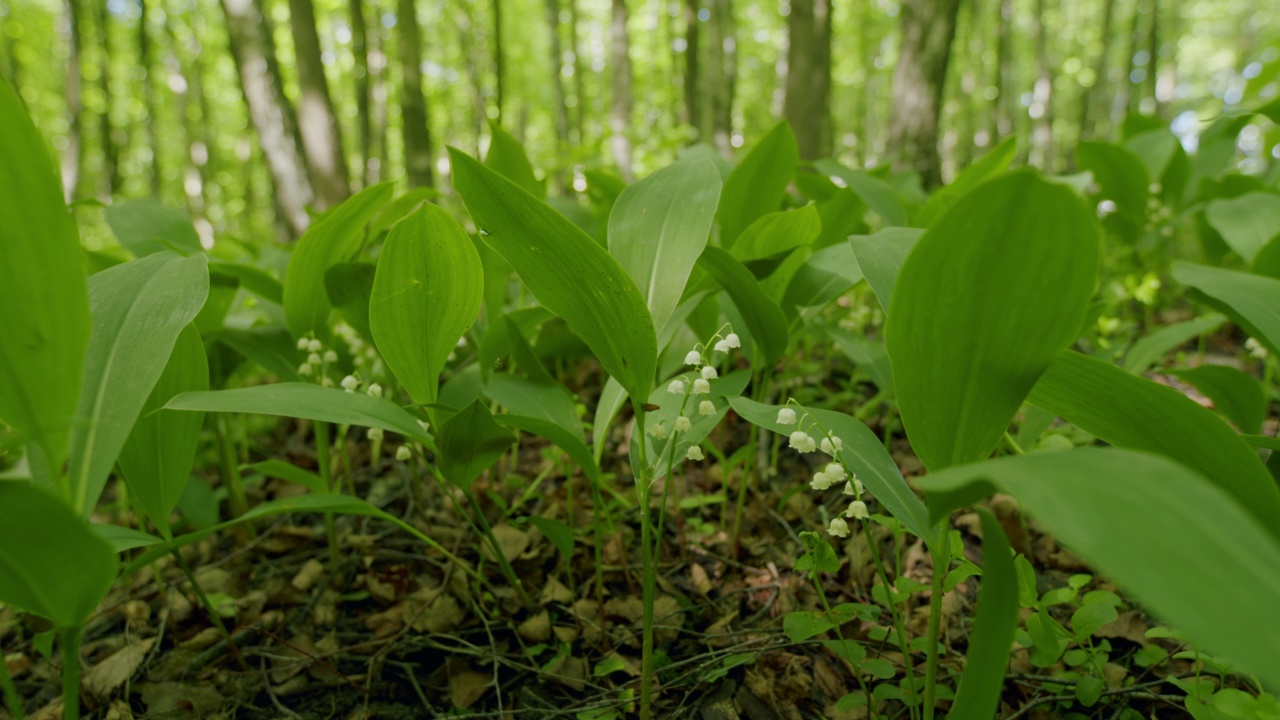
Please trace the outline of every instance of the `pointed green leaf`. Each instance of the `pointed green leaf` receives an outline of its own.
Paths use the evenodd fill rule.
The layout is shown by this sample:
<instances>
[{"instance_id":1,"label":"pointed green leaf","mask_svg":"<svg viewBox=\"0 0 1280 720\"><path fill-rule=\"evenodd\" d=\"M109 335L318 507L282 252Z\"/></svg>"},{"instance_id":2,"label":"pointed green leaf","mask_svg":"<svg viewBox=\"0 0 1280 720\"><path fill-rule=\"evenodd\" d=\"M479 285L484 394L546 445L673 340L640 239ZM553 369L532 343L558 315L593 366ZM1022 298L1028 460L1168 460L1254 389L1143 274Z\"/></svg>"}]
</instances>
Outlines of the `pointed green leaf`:
<instances>
[{"instance_id":1,"label":"pointed green leaf","mask_svg":"<svg viewBox=\"0 0 1280 720\"><path fill-rule=\"evenodd\" d=\"M1221 269L1182 261L1173 261L1172 272L1175 280L1198 290L1216 308L1228 314L1256 339L1267 345L1272 353L1280 354L1280 280L1244 272Z\"/></svg>"},{"instance_id":2,"label":"pointed green leaf","mask_svg":"<svg viewBox=\"0 0 1280 720\"><path fill-rule=\"evenodd\" d=\"M184 255L191 255L202 251L199 236L188 214L182 211L168 207L154 199L142 198L111 205L104 212L105 220L121 244L137 257L141 257L165 250L172 250Z\"/></svg>"},{"instance_id":3,"label":"pointed green leaf","mask_svg":"<svg viewBox=\"0 0 1280 720\"><path fill-rule=\"evenodd\" d=\"M563 217L525 191L458 150L450 149L455 184L486 243L514 266L527 287L545 308L560 316L593 351L608 374L616 378L633 397L646 397L655 375L657 354L655 329L643 296L623 269L604 249Z\"/></svg>"},{"instance_id":4,"label":"pointed green leaf","mask_svg":"<svg viewBox=\"0 0 1280 720\"><path fill-rule=\"evenodd\" d=\"M170 537L169 516L176 506L190 477L203 419L203 414L160 410L169 399L182 392L208 390L209 372L204 345L193 325L189 325L179 334L168 362L143 406L133 429L120 452L119 465L129 488L163 536Z\"/></svg>"},{"instance_id":5,"label":"pointed green leaf","mask_svg":"<svg viewBox=\"0 0 1280 720\"><path fill-rule=\"evenodd\" d=\"M915 217L915 226L928 228L949 209L961 197L979 185L1006 171L1017 153L1018 145L1017 136L1010 136L993 148L982 157L961 171L951 183L933 192Z\"/></svg>"},{"instance_id":6,"label":"pointed green leaf","mask_svg":"<svg viewBox=\"0 0 1280 720\"><path fill-rule=\"evenodd\" d=\"M116 554L107 542L96 535L79 515L53 494L28 482L0 481L0 507L4 507L5 519L0 524L0 602L49 618L58 628L80 627L89 617L115 581L120 566Z\"/></svg>"},{"instance_id":7,"label":"pointed green leaf","mask_svg":"<svg viewBox=\"0 0 1280 720\"><path fill-rule=\"evenodd\" d=\"M608 231L609 251L634 281L646 301L655 327L662 327L678 304L694 265L708 240L722 184L716 168L710 160L693 158L681 160L625 188L618 197L609 218Z\"/></svg>"},{"instance_id":8,"label":"pointed green leaf","mask_svg":"<svg viewBox=\"0 0 1280 720\"><path fill-rule=\"evenodd\" d=\"M555 519L536 516L531 516L527 519L545 536L554 544L566 561L571 560L573 555L574 535L572 528L563 522Z\"/></svg>"},{"instance_id":9,"label":"pointed green leaf","mask_svg":"<svg viewBox=\"0 0 1280 720\"><path fill-rule=\"evenodd\" d=\"M324 284L325 273L332 265L349 260L359 252L365 241L365 227L391 198L394 188L392 183L386 182L366 188L332 209L309 227L294 247L285 276L283 298L289 331L296 338L313 332L321 336L328 336L331 307Z\"/></svg>"},{"instance_id":10,"label":"pointed green leaf","mask_svg":"<svg viewBox=\"0 0 1280 720\"><path fill-rule=\"evenodd\" d=\"M494 464L517 440L514 435L497 424L486 406L477 400L442 423L437 432L437 460L441 473L451 482L464 488L469 488L474 480L485 470Z\"/></svg>"},{"instance_id":11,"label":"pointed green leaf","mask_svg":"<svg viewBox=\"0 0 1280 720\"><path fill-rule=\"evenodd\" d=\"M883 180L864 171L850 169L833 160L821 160L814 163L814 167L820 172L832 177L839 177L850 190L860 197L867 206L876 213L886 226L906 226L908 217L900 199L891 186Z\"/></svg>"},{"instance_id":12,"label":"pointed green leaf","mask_svg":"<svg viewBox=\"0 0 1280 720\"><path fill-rule=\"evenodd\" d=\"M1109 363L1066 350L1050 365L1028 397L1030 402L1061 417L1110 444L1164 454L1205 475L1280 536L1280 491L1254 452L1242 438L1214 414L1172 388L1129 374Z\"/></svg>"},{"instance_id":13,"label":"pointed green leaf","mask_svg":"<svg viewBox=\"0 0 1280 720\"><path fill-rule=\"evenodd\" d=\"M325 272L324 279L326 294L331 306L339 310L344 321L360 334L362 338L372 340L372 332L370 326L370 302L377 266L368 262L344 262L333 265Z\"/></svg>"},{"instance_id":14,"label":"pointed green leaf","mask_svg":"<svg viewBox=\"0 0 1280 720\"><path fill-rule=\"evenodd\" d=\"M987 508L977 508L983 531L983 567L975 620L965 660L965 668L949 717L960 719L995 717L1017 625L1019 606L1019 591L1011 548L999 522Z\"/></svg>"},{"instance_id":15,"label":"pointed green leaf","mask_svg":"<svg viewBox=\"0 0 1280 720\"><path fill-rule=\"evenodd\" d=\"M513 182L534 196L544 200L546 196L546 182L537 180L532 165L519 141L494 120L489 120L491 134L490 141L484 160L484 164Z\"/></svg>"},{"instance_id":16,"label":"pointed green leaf","mask_svg":"<svg viewBox=\"0 0 1280 720\"><path fill-rule=\"evenodd\" d=\"M730 248L742 232L758 218L765 214L779 210L787 188L795 174L799 159L796 139L789 125L784 121L774 126L732 171L725 182L716 216L720 229L720 240L723 247Z\"/></svg>"},{"instance_id":17,"label":"pointed green leaf","mask_svg":"<svg viewBox=\"0 0 1280 720\"><path fill-rule=\"evenodd\" d=\"M90 318L84 263L75 223L63 203L61 186L46 143L28 116L21 100L7 80L0 79L0 178L0 298L0 315L5 319L0 338L0 418L41 448L50 468L58 475L67 456L72 422L79 396L90 333Z\"/></svg>"},{"instance_id":18,"label":"pointed green leaf","mask_svg":"<svg viewBox=\"0 0 1280 720\"><path fill-rule=\"evenodd\" d=\"M477 320L483 289L483 272L479 257L470 239L458 224L439 206L427 204L395 225L388 235L380 255L370 303L370 324L378 349L386 362L417 403L426 405L436 402L440 374L461 335Z\"/></svg>"},{"instance_id":19,"label":"pointed green leaf","mask_svg":"<svg viewBox=\"0 0 1280 720\"><path fill-rule=\"evenodd\" d=\"M322 387L316 384L291 382L222 390L183 393L171 399L164 407L171 410L215 412L238 412L285 416L332 423L378 428L430 443L431 439L414 417L392 401L357 392L349 393L339 389Z\"/></svg>"},{"instance_id":20,"label":"pointed green leaf","mask_svg":"<svg viewBox=\"0 0 1280 720\"><path fill-rule=\"evenodd\" d=\"M1125 355L1123 365L1125 371L1137 374L1143 373L1168 353L1192 339L1216 329L1226 321L1225 317L1216 313L1203 315L1190 320L1162 327L1158 330L1137 340Z\"/></svg>"},{"instance_id":21,"label":"pointed green leaf","mask_svg":"<svg viewBox=\"0 0 1280 720\"><path fill-rule=\"evenodd\" d=\"M1222 198L1211 201L1205 208L1205 219L1222 237L1231 248L1247 262L1252 263L1263 247L1280 233L1280 194L1269 192L1253 192L1227 199Z\"/></svg>"},{"instance_id":22,"label":"pointed green leaf","mask_svg":"<svg viewBox=\"0 0 1280 720\"><path fill-rule=\"evenodd\" d=\"M1240 670L1256 673L1263 683L1280 687L1280 633L1273 632L1275 608L1280 606L1280 542L1234 499L1190 469L1162 457L1121 449L1087 448L1067 452L1030 454L951 468L917 480L928 496L931 518L940 519L998 489L1015 497L1052 535L1134 596L1158 617L1184 631L1199 648L1230 657Z\"/></svg>"},{"instance_id":23,"label":"pointed green leaf","mask_svg":"<svg viewBox=\"0 0 1280 720\"><path fill-rule=\"evenodd\" d=\"M823 307L852 288L863 279L862 271L850 245L842 242L813 253L791 278L783 298L783 309L794 308Z\"/></svg>"},{"instance_id":24,"label":"pointed green leaf","mask_svg":"<svg viewBox=\"0 0 1280 720\"><path fill-rule=\"evenodd\" d=\"M743 265L722 249L710 246L705 248L698 264L725 289L742 314L752 340L760 355L760 369L770 368L779 360L786 349L789 333L787 321L780 308L764 293L759 283Z\"/></svg>"},{"instance_id":25,"label":"pointed green leaf","mask_svg":"<svg viewBox=\"0 0 1280 720\"><path fill-rule=\"evenodd\" d=\"M1061 350L1075 340L1096 281L1100 252L1097 226L1091 213L1068 188L1049 183L1030 171L1013 173L982 185L958 201L917 243L900 270L885 328L886 344L893 367L894 385L904 425L916 454L932 470L983 458L994 448L1038 377Z\"/></svg>"},{"instance_id":26,"label":"pointed green leaf","mask_svg":"<svg viewBox=\"0 0 1280 720\"><path fill-rule=\"evenodd\" d=\"M875 294L883 310L888 312L898 274L905 260L925 231L913 228L886 228L872 235L857 235L849 237L849 242L861 270Z\"/></svg>"},{"instance_id":27,"label":"pointed green leaf","mask_svg":"<svg viewBox=\"0 0 1280 720\"><path fill-rule=\"evenodd\" d=\"M580 432L576 434L554 422L541 417L505 413L494 416L495 421L505 427L532 434L554 444L570 456L579 466L592 483L598 483L600 479L600 470L596 461Z\"/></svg>"},{"instance_id":28,"label":"pointed green leaf","mask_svg":"<svg viewBox=\"0 0 1280 720\"><path fill-rule=\"evenodd\" d=\"M1167 370L1165 372L1192 384L1213 401L1215 408L1233 422L1242 433L1259 434L1267 409L1267 401L1261 384L1253 377L1235 368L1218 365L1203 365L1193 368Z\"/></svg>"},{"instance_id":29,"label":"pointed green leaf","mask_svg":"<svg viewBox=\"0 0 1280 720\"><path fill-rule=\"evenodd\" d=\"M515 414L542 418L562 428L568 433L585 442L581 421L577 415L575 398L564 386L503 373L494 373L485 385L484 392L487 397Z\"/></svg>"},{"instance_id":30,"label":"pointed green leaf","mask_svg":"<svg viewBox=\"0 0 1280 720\"><path fill-rule=\"evenodd\" d=\"M185 258L167 250L105 270L89 278L88 285L93 325L76 425L73 432L69 474L73 506L87 515L92 511L135 421L164 370L180 333L196 316L206 301L208 290L207 260L202 253Z\"/></svg>"},{"instance_id":31,"label":"pointed green leaf","mask_svg":"<svg viewBox=\"0 0 1280 720\"><path fill-rule=\"evenodd\" d=\"M280 479L295 483L304 487L315 493L323 493L328 491L320 475L303 469L285 461L276 459L271 459L241 466L241 471L250 471L259 473L267 477Z\"/></svg>"}]
</instances>

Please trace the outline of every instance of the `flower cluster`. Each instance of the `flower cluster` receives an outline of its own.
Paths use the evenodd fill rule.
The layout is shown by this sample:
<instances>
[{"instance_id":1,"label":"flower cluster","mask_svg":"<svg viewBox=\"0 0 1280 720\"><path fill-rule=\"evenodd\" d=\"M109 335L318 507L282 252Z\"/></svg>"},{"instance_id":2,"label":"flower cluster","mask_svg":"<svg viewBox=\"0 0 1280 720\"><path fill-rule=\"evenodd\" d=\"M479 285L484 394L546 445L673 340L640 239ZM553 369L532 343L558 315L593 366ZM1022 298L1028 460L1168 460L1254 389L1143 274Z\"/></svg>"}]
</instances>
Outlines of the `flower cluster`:
<instances>
[{"instance_id":1,"label":"flower cluster","mask_svg":"<svg viewBox=\"0 0 1280 720\"><path fill-rule=\"evenodd\" d=\"M326 370L338 361L339 357L335 350L325 347L319 339L309 335L298 339L296 347L300 350L308 353L306 360L298 367L298 374L303 377L318 377L318 383L325 387L333 387L333 380L327 375Z\"/></svg>"},{"instance_id":2,"label":"flower cluster","mask_svg":"<svg viewBox=\"0 0 1280 720\"><path fill-rule=\"evenodd\" d=\"M856 475L849 473L841 461L840 455L844 441L837 435L823 430L815 420L809 427L810 432L816 428L820 431L821 439L817 440L808 432L803 429L798 429L789 435L788 445L803 454L820 450L833 459L814 475L810 483L811 488L818 491L825 491L844 482L842 493L854 498L842 515L831 520L828 529L829 534L839 537L848 537L849 527L845 517L865 521L869 516L867 505L861 498L866 489ZM795 425L802 426L810 416L799 417L793 408L784 406L778 413L775 423L785 426Z\"/></svg>"},{"instance_id":3,"label":"flower cluster","mask_svg":"<svg viewBox=\"0 0 1280 720\"><path fill-rule=\"evenodd\" d=\"M711 387L710 382L719 377L716 367L710 363L705 345L698 344L684 356L684 364L694 367L690 377L678 376L670 381L667 387L668 393L681 396L686 404L690 395L705 395L710 393ZM647 433L654 438L661 440L669 437L670 432L680 433L692 431L692 420L684 414L682 405L681 414L675 419L670 430L664 421L657 422L647 429ZM741 341L736 333L730 332L722 338L717 334L713 349L718 352L727 353L732 349L741 347ZM715 403L709 399L700 399L697 406L698 415L705 417L713 416L718 412ZM686 459L693 461L703 460L705 457L701 448L695 444L687 450Z\"/></svg>"},{"instance_id":4,"label":"flower cluster","mask_svg":"<svg viewBox=\"0 0 1280 720\"><path fill-rule=\"evenodd\" d=\"M1262 360L1266 360L1269 354L1267 348L1260 343L1257 339L1250 337L1244 343L1245 350L1254 358Z\"/></svg>"}]
</instances>

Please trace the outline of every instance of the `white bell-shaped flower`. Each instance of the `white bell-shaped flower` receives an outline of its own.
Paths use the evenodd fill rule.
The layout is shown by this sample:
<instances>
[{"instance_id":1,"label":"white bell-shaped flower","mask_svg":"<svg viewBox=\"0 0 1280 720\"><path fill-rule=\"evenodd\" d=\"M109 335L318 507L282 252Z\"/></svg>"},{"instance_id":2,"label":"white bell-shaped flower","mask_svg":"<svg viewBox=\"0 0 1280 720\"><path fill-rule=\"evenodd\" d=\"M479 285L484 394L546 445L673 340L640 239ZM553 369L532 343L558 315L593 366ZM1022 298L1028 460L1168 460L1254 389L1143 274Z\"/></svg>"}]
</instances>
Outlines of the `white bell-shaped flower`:
<instances>
[{"instance_id":1,"label":"white bell-shaped flower","mask_svg":"<svg viewBox=\"0 0 1280 720\"><path fill-rule=\"evenodd\" d=\"M830 488L833 483L831 478L824 471L820 471L814 474L810 484L811 488L817 491L824 491Z\"/></svg>"},{"instance_id":2,"label":"white bell-shaped flower","mask_svg":"<svg viewBox=\"0 0 1280 720\"><path fill-rule=\"evenodd\" d=\"M698 411L701 416L712 416L717 412L714 403L709 400L704 400L699 403Z\"/></svg>"},{"instance_id":3,"label":"white bell-shaped flower","mask_svg":"<svg viewBox=\"0 0 1280 720\"><path fill-rule=\"evenodd\" d=\"M366 391L369 396L377 398L383 397L383 389L381 385L377 383L373 383L368 387Z\"/></svg>"},{"instance_id":4,"label":"white bell-shaped flower","mask_svg":"<svg viewBox=\"0 0 1280 720\"><path fill-rule=\"evenodd\" d=\"M684 380L678 378L671 381L667 388L668 392L678 395L682 395L685 393L686 387Z\"/></svg>"},{"instance_id":5,"label":"white bell-shaped flower","mask_svg":"<svg viewBox=\"0 0 1280 720\"><path fill-rule=\"evenodd\" d=\"M648 434L656 439L664 439L668 437L668 429L663 422L659 422L648 429Z\"/></svg>"},{"instance_id":6,"label":"white bell-shaped flower","mask_svg":"<svg viewBox=\"0 0 1280 720\"><path fill-rule=\"evenodd\" d=\"M700 373L702 378L706 380L716 379L718 377L718 373L715 367L710 365L702 366Z\"/></svg>"},{"instance_id":7,"label":"white bell-shaped flower","mask_svg":"<svg viewBox=\"0 0 1280 720\"><path fill-rule=\"evenodd\" d=\"M304 351L308 350L310 342L308 338L303 337L298 339L296 346L298 350Z\"/></svg>"},{"instance_id":8,"label":"white bell-shaped flower","mask_svg":"<svg viewBox=\"0 0 1280 720\"><path fill-rule=\"evenodd\" d=\"M346 375L340 382L341 387L347 392L350 393L354 392L360 383L358 379L352 375Z\"/></svg>"},{"instance_id":9,"label":"white bell-shaped flower","mask_svg":"<svg viewBox=\"0 0 1280 720\"><path fill-rule=\"evenodd\" d=\"M313 352L308 355L307 362L313 365L319 365L322 363L322 359L321 355L317 352Z\"/></svg>"},{"instance_id":10,"label":"white bell-shaped flower","mask_svg":"<svg viewBox=\"0 0 1280 720\"><path fill-rule=\"evenodd\" d=\"M815 441L807 433L798 430L792 433L789 438L789 443L791 447L802 453L814 452L817 449Z\"/></svg>"},{"instance_id":11,"label":"white bell-shaped flower","mask_svg":"<svg viewBox=\"0 0 1280 720\"><path fill-rule=\"evenodd\" d=\"M686 454L686 459L692 461L699 461L704 460L704 454L700 446L694 445L689 448Z\"/></svg>"},{"instance_id":12,"label":"white bell-shaped flower","mask_svg":"<svg viewBox=\"0 0 1280 720\"><path fill-rule=\"evenodd\" d=\"M384 436L384 431L380 428L370 428L367 434L370 440L382 440Z\"/></svg>"},{"instance_id":13,"label":"white bell-shaped flower","mask_svg":"<svg viewBox=\"0 0 1280 720\"><path fill-rule=\"evenodd\" d=\"M317 339L310 339L306 349L311 353L319 353L323 348L323 344Z\"/></svg>"},{"instance_id":14,"label":"white bell-shaped flower","mask_svg":"<svg viewBox=\"0 0 1280 720\"><path fill-rule=\"evenodd\" d=\"M836 483L844 479L847 475L846 471L842 465L833 462L828 464L825 469L826 474L833 478L833 483Z\"/></svg>"},{"instance_id":15,"label":"white bell-shaped flower","mask_svg":"<svg viewBox=\"0 0 1280 720\"><path fill-rule=\"evenodd\" d=\"M727 354L731 349L728 345L724 340L720 340L715 343L714 348L715 351Z\"/></svg>"},{"instance_id":16,"label":"white bell-shaped flower","mask_svg":"<svg viewBox=\"0 0 1280 720\"><path fill-rule=\"evenodd\" d=\"M304 363L298 367L298 374L302 376L308 376L312 375L313 371L313 366L308 363Z\"/></svg>"},{"instance_id":17,"label":"white bell-shaped flower","mask_svg":"<svg viewBox=\"0 0 1280 720\"><path fill-rule=\"evenodd\" d=\"M845 512L845 516L861 520L866 520L869 516L866 504L861 500L854 500Z\"/></svg>"},{"instance_id":18,"label":"white bell-shaped flower","mask_svg":"<svg viewBox=\"0 0 1280 720\"><path fill-rule=\"evenodd\" d=\"M412 452L407 445L401 445L397 450L395 456L397 460L402 462L410 460L412 457Z\"/></svg>"},{"instance_id":19,"label":"white bell-shaped flower","mask_svg":"<svg viewBox=\"0 0 1280 720\"><path fill-rule=\"evenodd\" d=\"M741 342L739 337L736 333L730 332L724 339L724 341L729 348L741 348Z\"/></svg>"},{"instance_id":20,"label":"white bell-shaped flower","mask_svg":"<svg viewBox=\"0 0 1280 720\"><path fill-rule=\"evenodd\" d=\"M709 393L710 389L709 382L703 378L699 378L694 380L692 388L692 393L696 395Z\"/></svg>"},{"instance_id":21,"label":"white bell-shaped flower","mask_svg":"<svg viewBox=\"0 0 1280 720\"><path fill-rule=\"evenodd\" d=\"M847 523L843 518L837 517L831 520L828 529L828 533L834 536L843 538L849 536L849 528Z\"/></svg>"},{"instance_id":22,"label":"white bell-shaped flower","mask_svg":"<svg viewBox=\"0 0 1280 720\"><path fill-rule=\"evenodd\" d=\"M797 417L795 412L793 409L784 407L778 411L776 422L782 425L791 425L797 423Z\"/></svg>"},{"instance_id":23,"label":"white bell-shaped flower","mask_svg":"<svg viewBox=\"0 0 1280 720\"><path fill-rule=\"evenodd\" d=\"M327 363L334 363L338 361L338 356L335 350L328 350L323 353L323 361Z\"/></svg>"},{"instance_id":24,"label":"white bell-shaped flower","mask_svg":"<svg viewBox=\"0 0 1280 720\"><path fill-rule=\"evenodd\" d=\"M843 440L837 436L830 435L822 439L820 447L823 452L833 456L843 448Z\"/></svg>"},{"instance_id":25,"label":"white bell-shaped flower","mask_svg":"<svg viewBox=\"0 0 1280 720\"><path fill-rule=\"evenodd\" d=\"M701 362L701 353L696 350L691 350L686 355L684 359L684 364L696 366Z\"/></svg>"},{"instance_id":26,"label":"white bell-shaped flower","mask_svg":"<svg viewBox=\"0 0 1280 720\"><path fill-rule=\"evenodd\" d=\"M674 432L687 432L693 428L688 417L681 415L674 422Z\"/></svg>"}]
</instances>

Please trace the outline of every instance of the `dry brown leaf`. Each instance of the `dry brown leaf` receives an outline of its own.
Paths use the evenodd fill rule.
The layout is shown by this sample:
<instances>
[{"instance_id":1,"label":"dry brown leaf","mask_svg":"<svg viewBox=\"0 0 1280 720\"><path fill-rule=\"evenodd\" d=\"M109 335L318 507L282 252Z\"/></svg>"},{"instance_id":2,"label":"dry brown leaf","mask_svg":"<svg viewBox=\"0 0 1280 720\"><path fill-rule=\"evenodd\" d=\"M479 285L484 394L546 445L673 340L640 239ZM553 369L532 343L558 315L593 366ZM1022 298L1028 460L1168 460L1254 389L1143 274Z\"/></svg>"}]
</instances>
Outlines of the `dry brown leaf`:
<instances>
[{"instance_id":1,"label":"dry brown leaf","mask_svg":"<svg viewBox=\"0 0 1280 720\"><path fill-rule=\"evenodd\" d=\"M476 702L484 695L492 681L492 676L468 670L451 674L449 681L450 698L454 705L464 709L468 708Z\"/></svg>"},{"instance_id":2,"label":"dry brown leaf","mask_svg":"<svg viewBox=\"0 0 1280 720\"><path fill-rule=\"evenodd\" d=\"M707 572L703 566L697 563L690 564L690 580L697 591L704 596L707 596L711 591L713 587Z\"/></svg>"},{"instance_id":3,"label":"dry brown leaf","mask_svg":"<svg viewBox=\"0 0 1280 720\"><path fill-rule=\"evenodd\" d=\"M584 682L587 677L587 663L582 659L566 655L561 655L548 664L544 670L547 675L557 682L566 686L576 691L580 691L585 687Z\"/></svg>"},{"instance_id":4,"label":"dry brown leaf","mask_svg":"<svg viewBox=\"0 0 1280 720\"><path fill-rule=\"evenodd\" d=\"M201 686L183 682L166 682L164 683L144 683L135 686L147 708L147 718L172 718L213 717L221 710L224 698L221 692L211 685Z\"/></svg>"},{"instance_id":5,"label":"dry brown leaf","mask_svg":"<svg viewBox=\"0 0 1280 720\"><path fill-rule=\"evenodd\" d=\"M540 599L543 604L558 603L562 603L566 604L572 601L574 597L572 592L561 582L554 576L549 578L541 593Z\"/></svg>"},{"instance_id":6,"label":"dry brown leaf","mask_svg":"<svg viewBox=\"0 0 1280 720\"><path fill-rule=\"evenodd\" d=\"M551 635L551 626L549 613L545 610L541 610L524 621L518 626L517 631L522 638L531 642L543 642L549 639Z\"/></svg>"},{"instance_id":7,"label":"dry brown leaf","mask_svg":"<svg viewBox=\"0 0 1280 720\"><path fill-rule=\"evenodd\" d=\"M1144 647L1148 645L1149 641L1146 637L1146 633L1151 627L1143 620L1141 612L1136 611L1128 611L1118 616L1116 620L1100 628L1093 634L1098 637L1109 638L1123 638L1139 644Z\"/></svg>"},{"instance_id":8,"label":"dry brown leaf","mask_svg":"<svg viewBox=\"0 0 1280 720\"><path fill-rule=\"evenodd\" d=\"M133 675L155 643L155 638L149 638L122 648L94 666L84 676L83 685L91 694L104 699L123 685Z\"/></svg>"},{"instance_id":9,"label":"dry brown leaf","mask_svg":"<svg viewBox=\"0 0 1280 720\"><path fill-rule=\"evenodd\" d=\"M292 578L291 583L293 587L300 591L305 592L315 585L324 575L325 567L319 560L313 558L307 561L299 572Z\"/></svg>"},{"instance_id":10,"label":"dry brown leaf","mask_svg":"<svg viewBox=\"0 0 1280 720\"><path fill-rule=\"evenodd\" d=\"M127 702L117 699L111 703L105 716L104 720L133 720L134 716L132 710Z\"/></svg>"},{"instance_id":11,"label":"dry brown leaf","mask_svg":"<svg viewBox=\"0 0 1280 720\"><path fill-rule=\"evenodd\" d=\"M493 534L502 553L509 561L519 557L529 547L530 539L527 533L507 524L501 524L493 527ZM489 545L484 544L483 549L485 556L492 561L496 560Z\"/></svg>"},{"instance_id":12,"label":"dry brown leaf","mask_svg":"<svg viewBox=\"0 0 1280 720\"><path fill-rule=\"evenodd\" d=\"M413 629L420 632L439 633L450 631L459 625L465 617L463 609L456 599L447 594L439 594L429 605L426 610L413 623Z\"/></svg>"},{"instance_id":13,"label":"dry brown leaf","mask_svg":"<svg viewBox=\"0 0 1280 720\"><path fill-rule=\"evenodd\" d=\"M31 666L31 661L24 653L11 653L3 657L3 661L7 670L11 677L19 677L27 671Z\"/></svg>"}]
</instances>

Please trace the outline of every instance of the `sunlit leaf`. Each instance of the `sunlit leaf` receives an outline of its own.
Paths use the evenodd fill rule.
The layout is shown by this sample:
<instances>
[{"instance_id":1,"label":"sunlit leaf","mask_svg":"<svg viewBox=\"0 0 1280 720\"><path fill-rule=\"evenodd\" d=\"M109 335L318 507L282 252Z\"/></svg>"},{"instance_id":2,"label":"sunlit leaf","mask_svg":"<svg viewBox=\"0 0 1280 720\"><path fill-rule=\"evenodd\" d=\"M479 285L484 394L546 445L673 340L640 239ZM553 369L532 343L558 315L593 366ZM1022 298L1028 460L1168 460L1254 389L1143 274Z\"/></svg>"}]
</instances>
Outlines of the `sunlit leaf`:
<instances>
[{"instance_id":1,"label":"sunlit leaf","mask_svg":"<svg viewBox=\"0 0 1280 720\"><path fill-rule=\"evenodd\" d=\"M749 225L762 215L779 210L788 185L795 173L799 158L795 136L786 121L778 124L759 141L726 179L715 218L720 227L720 242L723 247L729 248Z\"/></svg>"}]
</instances>

